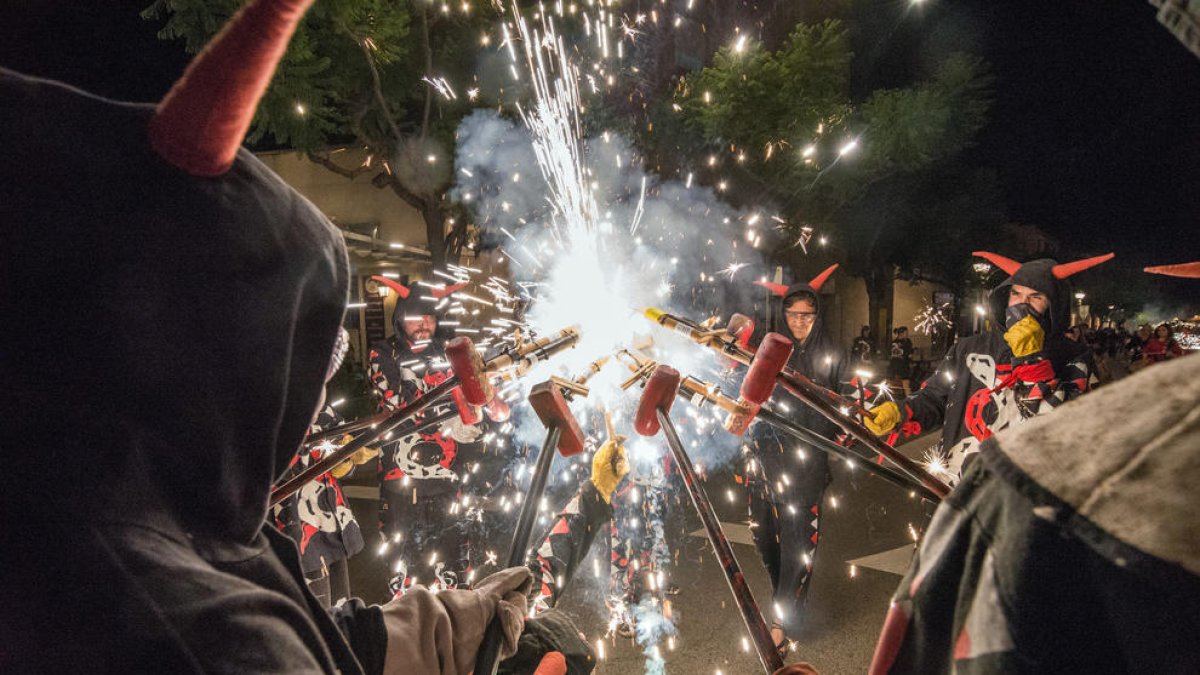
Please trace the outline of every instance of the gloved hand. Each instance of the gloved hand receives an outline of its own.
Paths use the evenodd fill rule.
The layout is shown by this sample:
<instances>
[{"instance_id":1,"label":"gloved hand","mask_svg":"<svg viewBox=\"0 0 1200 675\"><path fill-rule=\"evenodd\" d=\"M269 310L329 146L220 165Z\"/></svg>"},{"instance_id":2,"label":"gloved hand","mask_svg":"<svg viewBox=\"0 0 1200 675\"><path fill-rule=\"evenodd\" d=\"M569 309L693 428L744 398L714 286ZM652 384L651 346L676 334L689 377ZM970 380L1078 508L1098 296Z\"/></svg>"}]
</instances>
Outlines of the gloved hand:
<instances>
[{"instance_id":1,"label":"gloved hand","mask_svg":"<svg viewBox=\"0 0 1200 675\"><path fill-rule=\"evenodd\" d=\"M621 480L630 470L630 466L625 454L625 449L622 445L626 437L618 435L602 444L593 457L591 481L606 503L610 502L612 494Z\"/></svg>"},{"instance_id":2,"label":"gloved hand","mask_svg":"<svg viewBox=\"0 0 1200 675\"><path fill-rule=\"evenodd\" d=\"M524 631L520 637L516 655L499 663L498 675L564 675L568 671L573 673L590 672L596 664L596 655L582 633L569 616L559 610L549 609L526 621Z\"/></svg>"},{"instance_id":3,"label":"gloved hand","mask_svg":"<svg viewBox=\"0 0 1200 675\"><path fill-rule=\"evenodd\" d=\"M384 673L454 673L464 675L471 673L483 637L494 616L498 615L504 629L504 642L501 648L501 659L515 654L528 608L527 597L533 581L532 573L525 566L503 569L487 577L474 586L473 590L444 590L435 594L422 586L414 586L408 593L381 606L387 638Z\"/></svg>"},{"instance_id":4,"label":"gloved hand","mask_svg":"<svg viewBox=\"0 0 1200 675\"><path fill-rule=\"evenodd\" d=\"M1022 359L1038 354L1042 351L1045 340L1045 328L1042 322L1044 318L1032 309L1029 304L1021 303L1006 308L1006 331L1003 336L1010 348L1015 358Z\"/></svg>"},{"instance_id":5,"label":"gloved hand","mask_svg":"<svg viewBox=\"0 0 1200 675\"><path fill-rule=\"evenodd\" d=\"M898 406L895 402L887 401L869 411L874 414L873 418L869 415L864 415L864 425L873 433L878 436L886 435L900 422L901 416Z\"/></svg>"},{"instance_id":6,"label":"gloved hand","mask_svg":"<svg viewBox=\"0 0 1200 675\"><path fill-rule=\"evenodd\" d=\"M341 479L351 471L354 466L363 464L379 456L382 452L378 449L367 446L360 449L355 452L345 461L331 469L330 472L336 479ZM353 437L347 435L343 437L341 445L343 446L351 441Z\"/></svg>"}]
</instances>

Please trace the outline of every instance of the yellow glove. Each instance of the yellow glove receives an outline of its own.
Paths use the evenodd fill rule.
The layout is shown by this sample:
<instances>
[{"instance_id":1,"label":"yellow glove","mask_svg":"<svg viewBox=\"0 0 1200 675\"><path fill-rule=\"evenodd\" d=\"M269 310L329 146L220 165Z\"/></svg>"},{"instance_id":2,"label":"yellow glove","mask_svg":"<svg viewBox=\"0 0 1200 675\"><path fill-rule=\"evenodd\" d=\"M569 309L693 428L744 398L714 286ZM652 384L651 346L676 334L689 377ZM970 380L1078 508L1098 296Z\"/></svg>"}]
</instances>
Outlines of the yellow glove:
<instances>
[{"instance_id":1,"label":"yellow glove","mask_svg":"<svg viewBox=\"0 0 1200 675\"><path fill-rule=\"evenodd\" d=\"M630 466L625 454L625 449L622 444L626 437L618 435L602 444L593 457L591 481L606 503L610 502L612 494L621 480L630 470Z\"/></svg>"},{"instance_id":2,"label":"yellow glove","mask_svg":"<svg viewBox=\"0 0 1200 675\"><path fill-rule=\"evenodd\" d=\"M354 466L360 465L372 460L380 455L380 450L368 446L360 449L355 452L345 461L331 469L330 472L336 479L341 479L352 470ZM349 436L344 436L342 445L344 445L353 439Z\"/></svg>"},{"instance_id":3,"label":"yellow glove","mask_svg":"<svg viewBox=\"0 0 1200 675\"><path fill-rule=\"evenodd\" d=\"M874 414L873 418L869 415L864 415L864 425L873 433L878 436L882 436L890 432L900 421L901 415L896 402L888 401L871 409L870 412Z\"/></svg>"},{"instance_id":4,"label":"yellow glove","mask_svg":"<svg viewBox=\"0 0 1200 675\"><path fill-rule=\"evenodd\" d=\"M1039 321L1033 315L1028 315L1015 323L1002 335L1016 358L1025 357L1042 351L1045 339L1045 332Z\"/></svg>"}]
</instances>

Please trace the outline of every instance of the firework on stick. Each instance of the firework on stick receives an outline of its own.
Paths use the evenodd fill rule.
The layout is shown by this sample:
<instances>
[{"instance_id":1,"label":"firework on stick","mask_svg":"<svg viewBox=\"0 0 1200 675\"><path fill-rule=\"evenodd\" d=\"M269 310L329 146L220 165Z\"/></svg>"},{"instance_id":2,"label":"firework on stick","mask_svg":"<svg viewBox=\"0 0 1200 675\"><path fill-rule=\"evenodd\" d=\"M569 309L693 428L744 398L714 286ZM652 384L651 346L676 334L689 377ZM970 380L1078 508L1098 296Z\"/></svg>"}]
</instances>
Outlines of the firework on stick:
<instances>
[{"instance_id":1,"label":"firework on stick","mask_svg":"<svg viewBox=\"0 0 1200 675\"><path fill-rule=\"evenodd\" d=\"M784 368L775 381L799 399L837 425L846 433L892 463L941 498L949 493L949 487L914 462L883 442L848 413L861 407L814 383L810 379L789 368ZM687 319L668 314L652 307L644 311L647 318L745 366L753 361L754 352L737 344L728 332L708 330Z\"/></svg>"},{"instance_id":2,"label":"firework on stick","mask_svg":"<svg viewBox=\"0 0 1200 675\"><path fill-rule=\"evenodd\" d=\"M730 414L724 425L725 430L737 436L742 436L748 429L762 405L770 398L775 386L775 379L786 365L793 350L793 344L791 340L777 333L767 333L760 348L752 361L739 391L739 404L743 404L748 414Z\"/></svg>"},{"instance_id":3,"label":"firework on stick","mask_svg":"<svg viewBox=\"0 0 1200 675\"><path fill-rule=\"evenodd\" d=\"M832 456L841 458L852 464L868 466L871 473L906 490L911 490L923 498L936 503L941 501L941 497L914 479L887 466L873 463L871 458L858 453L852 448L843 446L809 429L795 423L765 403L756 412L756 417L786 434ZM708 383L688 375L682 379L677 395L698 407L708 404L734 415L749 415L745 402L724 394L716 384ZM636 350L626 349L620 355L634 376L622 386L626 389L649 377L658 364L649 357Z\"/></svg>"},{"instance_id":4,"label":"firework on stick","mask_svg":"<svg viewBox=\"0 0 1200 675\"><path fill-rule=\"evenodd\" d=\"M348 458L355 452L396 429L448 395L464 381L456 373L397 410L374 416L375 422L351 442L310 465L307 469L272 490L269 503L274 506L293 494L310 481L322 475ZM488 395L489 388L480 384L487 381L487 376L503 369L510 369L522 373L533 365L577 344L581 334L574 328L567 328L552 337L507 349L477 367L465 354L475 352L475 347L467 337L454 338L447 349L453 344L463 365L461 371L467 375L467 385L474 388L475 400L490 401L494 394ZM465 397L470 401L472 394L464 390Z\"/></svg>"},{"instance_id":5,"label":"firework on stick","mask_svg":"<svg viewBox=\"0 0 1200 675\"><path fill-rule=\"evenodd\" d=\"M782 668L784 664L776 649L768 627L748 585L707 495L699 484L690 460L668 414L680 387L680 374L669 366L659 365L647 380L638 408L635 427L640 434L650 436L663 431L686 490L703 524L710 543L713 547L742 618L750 634L760 661L766 673L770 674Z\"/></svg>"},{"instance_id":6,"label":"firework on stick","mask_svg":"<svg viewBox=\"0 0 1200 675\"><path fill-rule=\"evenodd\" d=\"M573 456L584 451L584 437L559 387L549 380L534 386L529 395L528 400L538 417L546 427L547 434L539 455L527 495L523 503L509 552L507 567L521 566L525 564L534 521L541 503L556 448L564 456ZM494 675L499 665L499 653L503 638L503 629L498 617L489 626L476 658L475 675Z\"/></svg>"}]
</instances>

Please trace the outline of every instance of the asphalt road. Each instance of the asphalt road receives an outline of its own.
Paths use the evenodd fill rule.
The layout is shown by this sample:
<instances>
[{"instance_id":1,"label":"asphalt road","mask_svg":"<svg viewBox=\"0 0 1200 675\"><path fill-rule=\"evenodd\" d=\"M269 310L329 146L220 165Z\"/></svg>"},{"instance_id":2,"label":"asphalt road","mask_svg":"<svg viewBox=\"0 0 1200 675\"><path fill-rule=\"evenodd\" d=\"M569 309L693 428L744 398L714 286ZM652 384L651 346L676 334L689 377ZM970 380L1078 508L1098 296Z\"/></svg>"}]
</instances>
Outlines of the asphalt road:
<instances>
[{"instance_id":1,"label":"asphalt road","mask_svg":"<svg viewBox=\"0 0 1200 675\"><path fill-rule=\"evenodd\" d=\"M913 529L920 529L928 517L927 508L905 491L841 462L833 462L834 480L825 493L820 539L802 633L793 637L798 645L787 661L809 661L824 675L866 672L891 594L899 581L913 550ZM595 646L597 639L604 641L603 656L596 673L696 673L751 674L763 672L756 657L747 650L746 630L697 518L689 512L686 541L668 541L676 562L670 578L682 591L670 599L677 633L673 642L661 641L657 647L666 667L661 671L651 667L642 647L631 640L612 636L604 639L609 615L603 604L607 580L593 577L591 560L587 560L558 607L571 615ZM744 502L740 497L735 505L717 498L712 499L759 606L771 606L768 577L749 538ZM369 548L350 562L353 593L373 602L385 599L385 573ZM713 474L704 485L713 497L724 495L727 488L740 489L729 474ZM351 498L353 509L367 530L375 526L374 501ZM900 448L909 456L917 457L938 438L930 435ZM598 570L606 571L608 551L599 539L591 551Z\"/></svg>"}]
</instances>

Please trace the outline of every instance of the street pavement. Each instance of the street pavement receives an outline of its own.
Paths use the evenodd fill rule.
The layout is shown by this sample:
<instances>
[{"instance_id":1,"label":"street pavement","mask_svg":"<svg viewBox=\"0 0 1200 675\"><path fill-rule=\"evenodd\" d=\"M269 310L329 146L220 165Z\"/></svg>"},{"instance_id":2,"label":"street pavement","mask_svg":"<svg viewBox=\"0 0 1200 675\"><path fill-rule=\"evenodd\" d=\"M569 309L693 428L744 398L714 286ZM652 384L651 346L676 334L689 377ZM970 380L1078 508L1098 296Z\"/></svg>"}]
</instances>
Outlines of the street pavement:
<instances>
[{"instance_id":1,"label":"street pavement","mask_svg":"<svg viewBox=\"0 0 1200 675\"><path fill-rule=\"evenodd\" d=\"M889 600L912 556L914 533L923 527L932 509L902 489L840 461L832 461L834 479L825 493L818 549L803 627L788 662L809 661L824 675L866 672ZM698 519L689 509L686 541L669 541L676 564L669 578L681 591L670 599L677 633L672 643L662 639L657 648L666 667L662 670L651 668L642 648L631 640L612 636L603 639L609 617L603 603L608 580L594 577L593 569L603 576L607 569L607 551L600 537L558 607L572 616L593 644L603 641L603 658L595 671L600 674L659 673L746 675L763 672L755 655L748 650L748 634ZM734 505L721 498L729 487L742 494L729 473L713 473L705 484L758 604L769 612L771 604L769 580L750 538L744 500L740 495ZM386 573L369 548L350 562L353 593L371 601L384 600ZM369 490L350 488L351 504L360 522L369 530L376 523L374 500L353 498L371 495ZM919 458L937 439L937 434L923 437L900 448L907 456Z\"/></svg>"}]
</instances>

